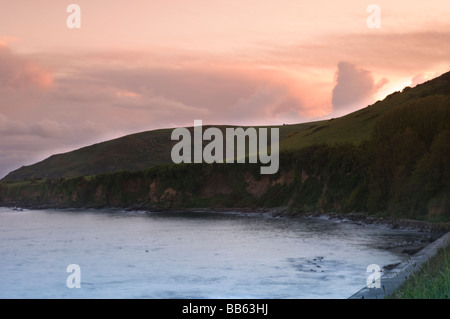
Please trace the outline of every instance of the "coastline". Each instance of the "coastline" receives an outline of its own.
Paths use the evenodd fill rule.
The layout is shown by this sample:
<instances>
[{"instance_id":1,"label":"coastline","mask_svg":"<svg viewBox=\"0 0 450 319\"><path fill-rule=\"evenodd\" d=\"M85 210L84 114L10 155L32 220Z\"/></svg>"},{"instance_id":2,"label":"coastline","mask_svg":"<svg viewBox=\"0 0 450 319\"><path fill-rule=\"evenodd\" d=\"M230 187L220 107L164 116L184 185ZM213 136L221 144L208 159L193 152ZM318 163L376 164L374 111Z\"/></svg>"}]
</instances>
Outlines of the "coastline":
<instances>
[{"instance_id":1,"label":"coastline","mask_svg":"<svg viewBox=\"0 0 450 319\"><path fill-rule=\"evenodd\" d=\"M262 213L271 215L273 217L287 217L294 218L298 217L321 218L338 220L342 222L349 222L361 225L369 225L374 224L387 227L394 229L414 230L433 234L436 233L442 235L450 231L450 222L433 222L388 216L384 217L376 217L364 212L334 213L336 212L294 213L287 207L215 207L183 208L174 209L166 208L162 208L158 206L141 204L135 205L111 207L109 206L97 206L75 207L67 205L53 204L35 204L29 205L21 203L0 203L0 207L6 207L19 210L24 209L34 210L51 209L120 209L128 211L170 212L197 212L250 213Z\"/></svg>"},{"instance_id":2,"label":"coastline","mask_svg":"<svg viewBox=\"0 0 450 319\"><path fill-rule=\"evenodd\" d=\"M331 219L338 220L342 222L349 222L364 226L374 224L391 228L396 229L415 230L420 232L444 234L450 230L450 222L439 222L437 223L412 219L389 217L375 217L363 212L359 213L335 213L331 212L325 213L292 213L285 207L266 208L262 207L256 208L240 207L242 208L193 208L178 210L175 211L217 212L262 213L270 214L273 217L289 217L294 218L298 217L319 218ZM173 211L175 210L162 210L165 211Z\"/></svg>"},{"instance_id":3,"label":"coastline","mask_svg":"<svg viewBox=\"0 0 450 319\"><path fill-rule=\"evenodd\" d=\"M318 218L348 223L352 223L356 225L364 227L368 225L374 225L393 229L419 231L428 235L428 240L423 242L404 245L397 247L387 248L387 250L402 257L409 257L413 256L429 245L447 234L450 230L450 223L434 223L409 219L396 218L390 217L374 217L364 213L319 213L301 214L299 213L293 214L284 208L259 208L255 209L245 208L237 208L199 209L190 209L185 211L194 211L199 212L204 211L225 212L236 212L245 214L254 213L263 213L268 214L272 217L279 218L283 217L288 218ZM383 269L390 270L396 268L399 264L383 265Z\"/></svg>"}]
</instances>

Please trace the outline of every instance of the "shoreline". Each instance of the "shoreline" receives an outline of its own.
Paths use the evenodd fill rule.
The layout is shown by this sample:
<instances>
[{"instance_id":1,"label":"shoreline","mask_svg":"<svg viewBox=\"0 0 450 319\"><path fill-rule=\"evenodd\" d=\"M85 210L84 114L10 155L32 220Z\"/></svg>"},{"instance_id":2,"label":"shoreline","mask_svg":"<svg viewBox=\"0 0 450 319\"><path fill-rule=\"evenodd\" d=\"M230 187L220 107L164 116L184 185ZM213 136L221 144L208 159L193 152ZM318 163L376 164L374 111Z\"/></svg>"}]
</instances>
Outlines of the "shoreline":
<instances>
[{"instance_id":1,"label":"shoreline","mask_svg":"<svg viewBox=\"0 0 450 319\"><path fill-rule=\"evenodd\" d=\"M161 210L164 211L180 211L213 212L217 212L262 213L269 214L273 217L288 217L293 218L300 217L333 219L345 222L351 222L360 225L377 225L389 227L395 229L415 230L420 232L444 234L450 230L450 222L430 222L412 219L389 217L377 217L371 216L366 213L335 213L331 212L327 213L291 213L286 207L266 208L262 207L258 208L245 208L195 208L175 210Z\"/></svg>"},{"instance_id":2,"label":"shoreline","mask_svg":"<svg viewBox=\"0 0 450 319\"><path fill-rule=\"evenodd\" d=\"M271 217L300 218L308 218L334 220L341 222L350 223L360 226L372 225L394 229L422 232L428 235L428 239L423 242L406 245L402 245L397 247L386 248L386 250L396 255L403 257L410 257L421 251L435 241L444 236L450 231L450 224L436 223L407 219L388 217L376 217L370 216L365 213L325 213L293 214L284 208L260 208L256 209L244 208L239 209L235 208L223 209L225 208L211 209L192 209L183 211L209 212L213 211L216 212L231 213L229 212L246 214L253 213L257 214L260 213L270 214ZM391 270L397 267L401 263L395 264L384 265L382 269Z\"/></svg>"},{"instance_id":3,"label":"shoreline","mask_svg":"<svg viewBox=\"0 0 450 319\"><path fill-rule=\"evenodd\" d=\"M266 214L273 218L308 218L334 220L341 222L345 222L352 223L359 226L373 225L395 229L422 232L428 235L428 239L422 242L388 248L386 250L403 258L408 258L413 256L420 252L425 248L450 232L450 223L435 223L415 220L390 217L378 217L370 216L366 213L310 213L306 214L290 212L286 207L276 207L272 208L262 207L257 208L242 207L238 208L198 208L180 209L158 210L161 212L201 212L234 213L247 215L252 214ZM391 270L396 268L401 263L393 264L383 265L383 270ZM143 209L127 208L128 211L139 210Z\"/></svg>"},{"instance_id":4,"label":"shoreline","mask_svg":"<svg viewBox=\"0 0 450 319\"><path fill-rule=\"evenodd\" d=\"M165 209L148 205L139 205L120 207L110 207L106 206L98 207L72 207L64 205L21 205L4 203L0 203L0 207L5 207L19 211L23 209L33 210L54 209L93 209L98 210L117 209L126 211L165 212L208 212L250 214L265 214L273 218L317 218L331 220L335 220L341 222L352 223L363 227L367 225L375 225L394 229L416 231L428 234L428 242L423 242L405 246L390 248L386 249L395 254L405 257L412 256L419 252L428 245L443 236L450 231L450 222L436 222L436 223L410 219L389 217L377 217L371 216L366 213L335 213L331 212L327 213L294 213L286 207L274 207L270 208L264 207L233 207L197 208L169 209ZM386 265L386 267L394 266L396 265Z\"/></svg>"},{"instance_id":5,"label":"shoreline","mask_svg":"<svg viewBox=\"0 0 450 319\"><path fill-rule=\"evenodd\" d=\"M372 224L389 227L393 229L398 229L413 230L421 232L443 234L450 231L450 222L433 222L402 218L398 218L390 216L384 217L376 217L364 212L336 213L332 212L298 213L293 213L286 207L222 207L200 208L186 208L170 209L147 205L140 204L120 207L98 206L74 207L66 205L53 205L49 204L33 205L29 205L17 203L0 203L0 207L4 207L18 210L25 209L32 210L55 209L96 209L100 210L107 209L119 209L127 211L169 212L207 212L240 213L254 213L269 214L273 217L287 217L291 218L302 217L333 219L345 222L351 222L360 225L372 225Z\"/></svg>"}]
</instances>

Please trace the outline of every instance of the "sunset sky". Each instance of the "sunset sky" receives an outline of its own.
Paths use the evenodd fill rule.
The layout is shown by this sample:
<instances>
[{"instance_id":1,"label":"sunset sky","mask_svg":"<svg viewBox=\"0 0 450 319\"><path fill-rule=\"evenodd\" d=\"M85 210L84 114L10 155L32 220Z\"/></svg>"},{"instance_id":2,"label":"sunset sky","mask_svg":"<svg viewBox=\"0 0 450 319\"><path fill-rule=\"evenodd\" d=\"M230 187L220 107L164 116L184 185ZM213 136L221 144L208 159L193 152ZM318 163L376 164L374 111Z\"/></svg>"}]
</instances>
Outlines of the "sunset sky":
<instances>
[{"instance_id":1,"label":"sunset sky","mask_svg":"<svg viewBox=\"0 0 450 319\"><path fill-rule=\"evenodd\" d=\"M191 125L196 118L205 124L266 125L303 122L336 117L366 106L406 86L414 86L450 70L450 0L411 1L251 0L72 0L0 1L0 178L15 169L41 160L51 155L131 133L160 128ZM81 29L68 29L66 7L72 3L78 4L81 9ZM371 14L365 10L372 2L381 8L381 28L368 28L366 21Z\"/></svg>"}]
</instances>

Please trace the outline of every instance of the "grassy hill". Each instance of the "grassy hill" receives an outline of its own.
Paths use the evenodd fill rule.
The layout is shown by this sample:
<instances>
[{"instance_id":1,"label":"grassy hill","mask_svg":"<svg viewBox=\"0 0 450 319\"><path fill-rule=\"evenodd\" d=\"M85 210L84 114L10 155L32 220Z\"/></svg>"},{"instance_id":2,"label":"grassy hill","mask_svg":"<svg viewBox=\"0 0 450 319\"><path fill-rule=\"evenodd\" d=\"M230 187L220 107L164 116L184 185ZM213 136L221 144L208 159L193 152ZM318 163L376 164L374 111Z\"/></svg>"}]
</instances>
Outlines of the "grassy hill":
<instances>
[{"instance_id":1,"label":"grassy hill","mask_svg":"<svg viewBox=\"0 0 450 319\"><path fill-rule=\"evenodd\" d=\"M156 130L126 136L116 139L81 148L77 150L61 154L53 155L46 159L38 163L28 166L24 166L8 174L2 181L18 181L37 178L52 178L86 176L127 169L132 170L144 169L150 166L161 163L166 163L170 157L170 130Z\"/></svg>"},{"instance_id":2,"label":"grassy hill","mask_svg":"<svg viewBox=\"0 0 450 319\"><path fill-rule=\"evenodd\" d=\"M24 166L8 174L2 181L19 181L42 178L68 178L82 176L89 176L124 170L136 171L148 168L158 164L171 163L170 152L176 141L171 141L170 136L172 129L162 129L129 135L116 139L96 144L66 153L54 155L38 163L28 166ZM450 91L450 71L444 75L413 88L406 88L401 92L396 92L386 97L383 101L379 101L372 105L342 117L334 119L290 125L277 126L280 130L280 151L295 151L312 145L324 143L330 145L341 143L351 143L357 145L369 139L378 120L386 113L394 108L398 108L410 101L433 95L447 95ZM226 126L219 126L223 131Z\"/></svg>"},{"instance_id":3,"label":"grassy hill","mask_svg":"<svg viewBox=\"0 0 450 319\"><path fill-rule=\"evenodd\" d=\"M413 88L407 87L401 92L395 92L386 97L383 101L379 101L371 105L342 117L318 122L295 125L291 126L291 132L298 133L282 141L280 148L286 150L293 150L312 145L322 143L331 144L348 142L357 144L370 138L375 124L380 117L387 112L393 109L401 106L410 101L433 95L448 95L450 92L450 71L439 77L424 83Z\"/></svg>"}]
</instances>

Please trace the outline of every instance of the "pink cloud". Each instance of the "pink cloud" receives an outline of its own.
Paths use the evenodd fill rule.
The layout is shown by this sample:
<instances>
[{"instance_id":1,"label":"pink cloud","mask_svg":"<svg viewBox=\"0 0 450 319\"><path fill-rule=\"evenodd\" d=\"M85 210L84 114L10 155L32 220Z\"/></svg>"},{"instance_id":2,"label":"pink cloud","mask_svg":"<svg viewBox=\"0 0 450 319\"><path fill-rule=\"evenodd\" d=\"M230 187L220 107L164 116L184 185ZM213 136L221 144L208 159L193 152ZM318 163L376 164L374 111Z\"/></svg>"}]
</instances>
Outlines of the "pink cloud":
<instances>
[{"instance_id":1,"label":"pink cloud","mask_svg":"<svg viewBox=\"0 0 450 319\"><path fill-rule=\"evenodd\" d=\"M5 45L0 45L0 88L15 89L25 89L29 88L46 89L50 87L53 82L53 78L52 74L37 63L33 61L12 53L12 51Z\"/></svg>"},{"instance_id":2,"label":"pink cloud","mask_svg":"<svg viewBox=\"0 0 450 319\"><path fill-rule=\"evenodd\" d=\"M417 85L422 83L426 80L423 74L418 74L414 76L411 81L411 85L409 86L413 87L417 86Z\"/></svg>"},{"instance_id":3,"label":"pink cloud","mask_svg":"<svg viewBox=\"0 0 450 319\"><path fill-rule=\"evenodd\" d=\"M305 42L288 46L269 46L257 56L262 63L299 68L331 68L341 61L350 61L357 65L364 65L378 72L398 73L410 76L438 66L450 68L450 24L445 24L438 30L433 30L401 32L383 32L383 29L374 33L351 33L327 35L323 35L316 38L311 43Z\"/></svg>"}]
</instances>

